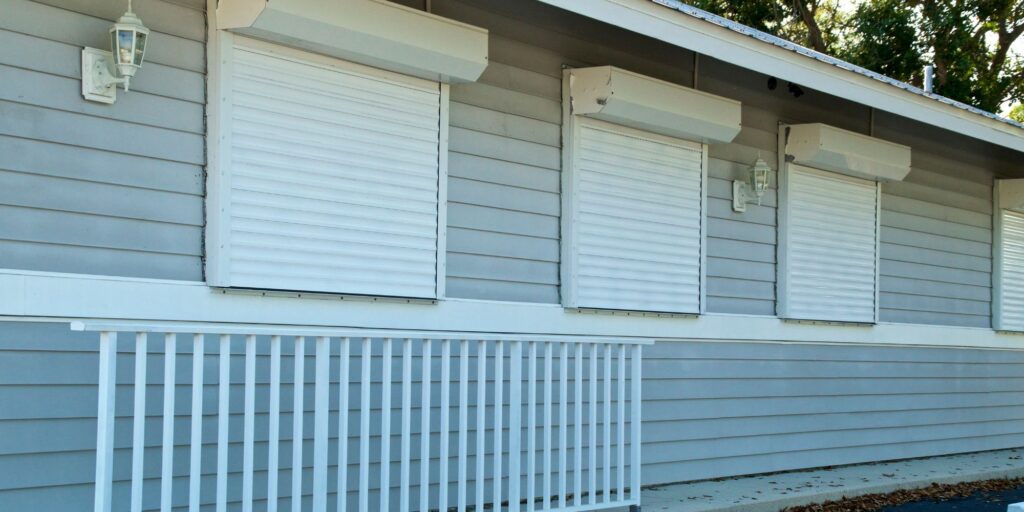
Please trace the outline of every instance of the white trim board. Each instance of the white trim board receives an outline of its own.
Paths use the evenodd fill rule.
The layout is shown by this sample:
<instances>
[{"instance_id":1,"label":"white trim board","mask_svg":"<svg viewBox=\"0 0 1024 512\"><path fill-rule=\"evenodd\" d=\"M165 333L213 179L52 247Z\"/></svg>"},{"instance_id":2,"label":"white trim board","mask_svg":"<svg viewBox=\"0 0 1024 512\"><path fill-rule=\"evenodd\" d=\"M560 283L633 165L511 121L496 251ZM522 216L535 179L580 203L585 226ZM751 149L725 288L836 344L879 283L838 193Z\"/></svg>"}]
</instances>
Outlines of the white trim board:
<instances>
[{"instance_id":1,"label":"white trim board","mask_svg":"<svg viewBox=\"0 0 1024 512\"><path fill-rule=\"evenodd\" d=\"M223 292L200 282L169 281L6 270L0 270L0 316L26 321L49 319L98 319L173 322L251 323L288 325L468 332L641 337L669 340L841 343L1011 349L1024 350L1024 337L983 328L884 323L873 326L845 326L817 323L800 323L767 316L708 314L696 318L682 317L655 318L622 314L592 314L567 311L559 305L462 300L448 300L433 304L418 304L343 300L339 298L304 298Z\"/></svg>"},{"instance_id":2,"label":"white trim board","mask_svg":"<svg viewBox=\"0 0 1024 512\"><path fill-rule=\"evenodd\" d=\"M994 119L990 119L878 81L755 39L672 10L647 0L540 0L550 5L707 55L738 66L787 80L868 106L1018 151L1024 151L1024 131Z\"/></svg>"}]
</instances>

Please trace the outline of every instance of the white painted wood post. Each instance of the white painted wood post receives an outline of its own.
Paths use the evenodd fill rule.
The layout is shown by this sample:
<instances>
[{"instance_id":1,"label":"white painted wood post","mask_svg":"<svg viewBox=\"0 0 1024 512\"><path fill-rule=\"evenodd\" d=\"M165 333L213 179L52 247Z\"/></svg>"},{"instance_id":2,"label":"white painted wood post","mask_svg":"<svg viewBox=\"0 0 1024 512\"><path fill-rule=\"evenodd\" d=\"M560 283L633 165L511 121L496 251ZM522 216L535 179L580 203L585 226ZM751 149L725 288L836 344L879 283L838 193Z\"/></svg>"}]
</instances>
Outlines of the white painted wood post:
<instances>
[{"instance_id":1,"label":"white painted wood post","mask_svg":"<svg viewBox=\"0 0 1024 512\"><path fill-rule=\"evenodd\" d=\"M382 366L381 428L380 473L379 509L383 511L390 510L390 450L391 428L391 390L392 372L391 368L392 350L392 338L385 338L383 347Z\"/></svg>"},{"instance_id":2,"label":"white painted wood post","mask_svg":"<svg viewBox=\"0 0 1024 512\"><path fill-rule=\"evenodd\" d=\"M575 390L574 410L575 414L574 429L575 440L574 447L574 482L575 486L574 501L574 505L582 505L583 486L582 457L583 431L583 416L582 412L583 404L583 360L584 348L582 343L575 343L575 371L574 375L575 379L574 392Z\"/></svg>"},{"instance_id":3,"label":"white painted wood post","mask_svg":"<svg viewBox=\"0 0 1024 512\"><path fill-rule=\"evenodd\" d=\"M349 400L350 384L350 337L343 337L340 344L339 369L339 390L338 457L337 488L337 512L343 512L347 510L348 480Z\"/></svg>"},{"instance_id":4,"label":"white painted wood post","mask_svg":"<svg viewBox=\"0 0 1024 512\"><path fill-rule=\"evenodd\" d=\"M487 345L486 340L480 340L478 344L477 365L477 397L476 402L477 406L476 417L476 476L475 480L476 502L476 510L481 512L485 508L486 462L486 406L487 386L486 379Z\"/></svg>"},{"instance_id":5,"label":"white painted wood post","mask_svg":"<svg viewBox=\"0 0 1024 512\"><path fill-rule=\"evenodd\" d=\"M202 428L203 420L203 402L205 359L205 335L197 332L193 337L192 384L190 455L189 500L189 512L199 512L201 484Z\"/></svg>"},{"instance_id":6,"label":"white painted wood post","mask_svg":"<svg viewBox=\"0 0 1024 512\"><path fill-rule=\"evenodd\" d=\"M431 387L432 343L431 339L422 339L421 370L422 391L421 398L421 421L420 434L421 442L420 465L420 512L429 512L430 480L430 443Z\"/></svg>"},{"instance_id":7,"label":"white painted wood post","mask_svg":"<svg viewBox=\"0 0 1024 512\"><path fill-rule=\"evenodd\" d=\"M294 373L293 398L293 429L291 474L292 478L291 503L292 512L302 512L302 482L304 435L303 431L304 409L304 399L305 337L299 336L294 339L294 355L293 359Z\"/></svg>"},{"instance_id":8,"label":"white painted wood post","mask_svg":"<svg viewBox=\"0 0 1024 512\"><path fill-rule=\"evenodd\" d=\"M313 512L327 512L327 496L328 486L327 481L329 410L330 368L330 338L321 336L315 339L315 371L314 394L314 441L313 464Z\"/></svg>"},{"instance_id":9,"label":"white painted wood post","mask_svg":"<svg viewBox=\"0 0 1024 512\"><path fill-rule=\"evenodd\" d=\"M537 368L537 343L529 340L528 345L527 400L527 460L526 479L527 487L526 492L527 510L531 512L535 509L536 485L536 394Z\"/></svg>"},{"instance_id":10,"label":"white painted wood post","mask_svg":"<svg viewBox=\"0 0 1024 512\"><path fill-rule=\"evenodd\" d=\"M633 349L631 380L632 395L631 399L632 411L630 428L631 432L631 440L632 460L631 469L632 475L630 484L631 492L631 500L638 504L640 503L641 473L641 387L642 383L641 368L642 346L634 344Z\"/></svg>"},{"instance_id":11,"label":"white painted wood post","mask_svg":"<svg viewBox=\"0 0 1024 512\"><path fill-rule=\"evenodd\" d=\"M147 334L143 332L136 333L134 388L134 405L131 478L131 512L141 512L142 504L145 439L145 420L147 365Z\"/></svg>"},{"instance_id":12,"label":"white painted wood post","mask_svg":"<svg viewBox=\"0 0 1024 512\"><path fill-rule=\"evenodd\" d=\"M618 427L617 431L618 437L617 443L618 479L617 499L621 501L626 499L625 490L625 475L626 471L625 450L625 431L626 427L625 418L626 388L625 389L626 374L627 345L619 345L619 353L617 382L618 386L617 400L618 412Z\"/></svg>"},{"instance_id":13,"label":"white painted wood post","mask_svg":"<svg viewBox=\"0 0 1024 512\"><path fill-rule=\"evenodd\" d=\"M603 497L602 502L607 503L611 501L611 475L612 471L611 466L611 411L612 353L610 343L604 346L604 361L603 382L604 386L603 399L603 446L603 484L601 488L603 493Z\"/></svg>"},{"instance_id":14,"label":"white painted wood post","mask_svg":"<svg viewBox=\"0 0 1024 512\"><path fill-rule=\"evenodd\" d=\"M227 474L228 452L229 407L230 385L230 335L222 334L219 341L219 377L218 400L218 431L217 454L216 493L216 512L226 512L227 502Z\"/></svg>"},{"instance_id":15,"label":"white painted wood post","mask_svg":"<svg viewBox=\"0 0 1024 512\"><path fill-rule=\"evenodd\" d=\"M458 438L458 508L458 512L465 512L468 499L467 492L467 470L468 456L467 452L468 434L468 392L469 370L469 340L461 340L460 345L460 369L459 392L459 415Z\"/></svg>"},{"instance_id":16,"label":"white painted wood post","mask_svg":"<svg viewBox=\"0 0 1024 512\"><path fill-rule=\"evenodd\" d=\"M493 494L492 498L494 510L500 511L502 507L503 453L503 416L504 372L504 342L500 340L496 342L495 359L495 376L494 449Z\"/></svg>"},{"instance_id":17,"label":"white painted wood post","mask_svg":"<svg viewBox=\"0 0 1024 512\"><path fill-rule=\"evenodd\" d=\"M100 333L97 423L94 512L108 512L112 511L112 479L114 436L116 375L117 332L104 331Z\"/></svg>"},{"instance_id":18,"label":"white painted wood post","mask_svg":"<svg viewBox=\"0 0 1024 512\"><path fill-rule=\"evenodd\" d=\"M411 338L405 338L403 342L402 373L401 451L400 460L400 505L399 510L406 512L410 511L411 434L412 423L411 412L412 382L412 342Z\"/></svg>"},{"instance_id":19,"label":"white painted wood post","mask_svg":"<svg viewBox=\"0 0 1024 512\"><path fill-rule=\"evenodd\" d=\"M568 343L561 343L560 364L559 416L559 476L560 480L559 489L559 506L563 508L567 506L567 496L569 492L567 470L568 450L567 446L568 410L569 405L568 394Z\"/></svg>"},{"instance_id":20,"label":"white painted wood post","mask_svg":"<svg viewBox=\"0 0 1024 512\"><path fill-rule=\"evenodd\" d=\"M450 359L451 353L450 340L446 339L442 341L441 368L440 395L441 403L440 407L439 456L439 494L438 509L447 511L448 501L449 468L450 400Z\"/></svg>"},{"instance_id":21,"label":"white painted wood post","mask_svg":"<svg viewBox=\"0 0 1024 512\"><path fill-rule=\"evenodd\" d=\"M245 369L244 402L243 451L243 479L242 506L243 512L252 512L253 506L254 449L255 409L255 389L256 335L247 335L245 339Z\"/></svg>"},{"instance_id":22,"label":"white painted wood post","mask_svg":"<svg viewBox=\"0 0 1024 512\"><path fill-rule=\"evenodd\" d=\"M552 375L553 343L547 341L544 345L545 349L544 358L544 444L543 460L544 466L543 491L542 509L546 510L550 509L552 490L552 421Z\"/></svg>"},{"instance_id":23,"label":"white painted wood post","mask_svg":"<svg viewBox=\"0 0 1024 512\"><path fill-rule=\"evenodd\" d=\"M170 512L173 498L173 459L174 437L175 401L176 377L176 335L169 333L165 335L164 391L161 470L161 512Z\"/></svg>"},{"instance_id":24,"label":"white painted wood post","mask_svg":"<svg viewBox=\"0 0 1024 512\"><path fill-rule=\"evenodd\" d=\"M268 451L268 474L267 507L268 512L278 512L278 491L280 435L280 412L281 364L281 336L271 336L270 345L271 358L270 365L270 381Z\"/></svg>"},{"instance_id":25,"label":"white painted wood post","mask_svg":"<svg viewBox=\"0 0 1024 512\"><path fill-rule=\"evenodd\" d=\"M522 382L522 342L514 339L510 344L509 395L510 393L509 408L509 508L509 512L519 512L520 508L521 462L522 457L521 444Z\"/></svg>"},{"instance_id":26,"label":"white painted wood post","mask_svg":"<svg viewBox=\"0 0 1024 512\"><path fill-rule=\"evenodd\" d=\"M588 448L589 462L588 469L589 485L588 490L589 496L588 503L593 504L597 503L597 454L598 450L597 441L597 421L598 401L597 392L599 345L593 343L590 348L589 403L589 418L588 427L589 441Z\"/></svg>"},{"instance_id":27,"label":"white painted wood post","mask_svg":"<svg viewBox=\"0 0 1024 512\"><path fill-rule=\"evenodd\" d=\"M359 512L369 510L369 447L371 372L371 363L372 351L371 338L363 338L361 350L361 368L360 423L360 465Z\"/></svg>"}]
</instances>

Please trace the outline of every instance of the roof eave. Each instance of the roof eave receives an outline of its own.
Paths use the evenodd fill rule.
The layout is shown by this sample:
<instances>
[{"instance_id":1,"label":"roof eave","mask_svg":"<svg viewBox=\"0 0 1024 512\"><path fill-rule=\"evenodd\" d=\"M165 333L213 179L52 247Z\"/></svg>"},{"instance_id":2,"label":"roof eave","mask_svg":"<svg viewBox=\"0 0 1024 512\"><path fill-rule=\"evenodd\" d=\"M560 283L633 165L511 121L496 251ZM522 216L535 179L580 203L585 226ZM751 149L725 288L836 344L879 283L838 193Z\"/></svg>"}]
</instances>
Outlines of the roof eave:
<instances>
[{"instance_id":1,"label":"roof eave","mask_svg":"<svg viewBox=\"0 0 1024 512\"><path fill-rule=\"evenodd\" d=\"M835 66L670 9L646 0L540 0L544 3L704 54L744 68L791 81L871 107L939 127L1024 153L1024 131L1007 123L968 111Z\"/></svg>"}]
</instances>

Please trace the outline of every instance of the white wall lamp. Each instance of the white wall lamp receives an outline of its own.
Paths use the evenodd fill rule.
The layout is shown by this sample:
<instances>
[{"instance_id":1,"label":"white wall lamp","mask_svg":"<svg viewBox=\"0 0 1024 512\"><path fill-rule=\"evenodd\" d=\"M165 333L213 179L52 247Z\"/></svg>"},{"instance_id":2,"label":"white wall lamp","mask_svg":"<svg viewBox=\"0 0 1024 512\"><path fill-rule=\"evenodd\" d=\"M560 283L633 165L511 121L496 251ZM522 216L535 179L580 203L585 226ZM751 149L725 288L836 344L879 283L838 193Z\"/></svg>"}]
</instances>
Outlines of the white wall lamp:
<instances>
[{"instance_id":1,"label":"white wall lamp","mask_svg":"<svg viewBox=\"0 0 1024 512\"><path fill-rule=\"evenodd\" d=\"M756 199L757 205L761 205L761 200L768 185L770 177L771 167L762 158L758 157L751 169L748 181L740 180L733 181L733 210L737 212L745 212L747 203L752 202Z\"/></svg>"},{"instance_id":2,"label":"white wall lamp","mask_svg":"<svg viewBox=\"0 0 1024 512\"><path fill-rule=\"evenodd\" d=\"M116 84L122 84L125 91L129 90L129 82L143 62L149 31L131 9L131 0L129 0L128 9L109 30L111 46L111 52L87 47L82 50L82 95L87 100L111 104L116 101Z\"/></svg>"}]
</instances>

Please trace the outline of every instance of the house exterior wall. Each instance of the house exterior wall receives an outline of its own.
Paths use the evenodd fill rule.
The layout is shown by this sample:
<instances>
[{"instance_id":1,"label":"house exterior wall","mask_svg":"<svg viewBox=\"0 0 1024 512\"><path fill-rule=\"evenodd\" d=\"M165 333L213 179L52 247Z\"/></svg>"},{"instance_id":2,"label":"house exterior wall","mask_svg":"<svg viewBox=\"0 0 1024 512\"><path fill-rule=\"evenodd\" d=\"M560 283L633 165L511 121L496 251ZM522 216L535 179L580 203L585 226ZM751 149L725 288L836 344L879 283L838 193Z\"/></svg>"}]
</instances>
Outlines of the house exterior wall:
<instances>
[{"instance_id":1,"label":"house exterior wall","mask_svg":"<svg viewBox=\"0 0 1024 512\"><path fill-rule=\"evenodd\" d=\"M778 123L824 122L914 147L913 170L904 182L882 185L881 321L987 328L990 322L992 179L1012 172L1004 152L879 112L852 103L813 91L798 99L764 86L767 77L703 56L697 61L697 84L693 84L694 57L688 52L530 2L433 0L433 12L490 29L490 65L479 82L451 87L447 281L448 297L558 304L561 66L613 65L742 101L743 130L733 143L710 145L708 217L707 312L772 316L775 310L776 178L761 203L740 214L731 211L731 180L742 178L758 155L775 165ZM154 31L146 66L113 107L82 102L78 83L80 46L105 47L107 25L124 9L119 1L9 0L0 28L0 167L0 268L201 281L204 178L205 20L202 1L137 1L136 11ZM645 352L644 481L649 484L810 467L1010 447L1024 445L1024 355L1021 351L811 343L756 343L730 339L659 342ZM95 336L67 331L67 323L0 322L0 369L0 422L0 508L46 510L89 509L93 478L97 366ZM129 458L129 389L119 390L118 462ZM127 493L127 469L117 468L115 493ZM187 429L179 428L180 453L186 453ZM161 410L156 391L147 402L154 412ZM160 427L153 421L151 443Z\"/></svg>"},{"instance_id":2,"label":"house exterior wall","mask_svg":"<svg viewBox=\"0 0 1024 512\"><path fill-rule=\"evenodd\" d=\"M124 12L122 2L99 2L11 0L5 3L0 29L0 139L0 222L0 268L194 280L202 279L202 256L205 70L205 16L196 3L181 5L157 0L139 3L136 11L151 24L152 35L144 73L140 73L127 94L120 90L117 104L110 106L86 102L80 96L81 46L107 48L109 21Z\"/></svg>"}]
</instances>

